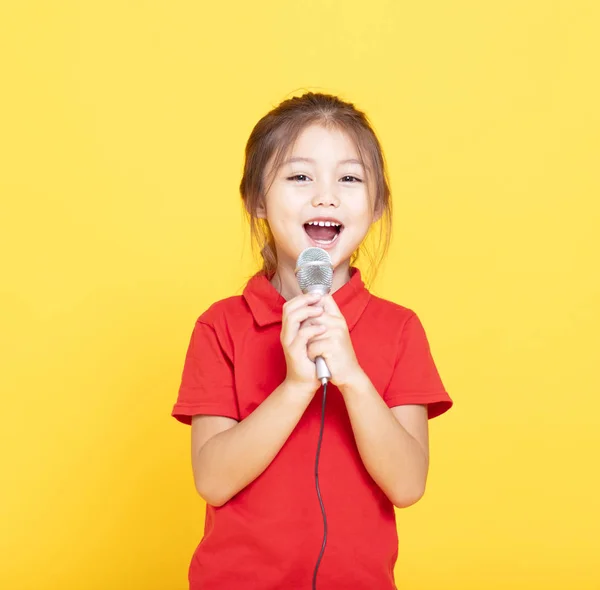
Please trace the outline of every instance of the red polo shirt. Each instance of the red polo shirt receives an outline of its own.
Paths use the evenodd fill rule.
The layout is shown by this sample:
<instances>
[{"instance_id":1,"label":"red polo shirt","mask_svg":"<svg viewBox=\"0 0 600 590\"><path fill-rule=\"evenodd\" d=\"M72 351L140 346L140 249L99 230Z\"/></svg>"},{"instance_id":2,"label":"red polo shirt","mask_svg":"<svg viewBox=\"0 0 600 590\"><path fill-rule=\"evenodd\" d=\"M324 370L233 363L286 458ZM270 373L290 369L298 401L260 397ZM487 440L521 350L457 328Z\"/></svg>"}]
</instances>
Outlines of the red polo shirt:
<instances>
[{"instance_id":1,"label":"red polo shirt","mask_svg":"<svg viewBox=\"0 0 600 590\"><path fill-rule=\"evenodd\" d=\"M189 572L190 590L273 590L310 588L314 567L322 545L323 521L315 488L314 465L321 416L322 388L315 396L291 435L269 467L254 481L221 507L207 506L204 536L193 556ZM196 322L186 356L180 391L171 415L189 425L194 414L222 415L243 421L285 378L286 366L280 339L283 299L263 274L251 278L242 295L216 302ZM398 546L394 507L362 465L341 393L329 384L319 471L320 488L328 520L328 541L317 579L319 590L390 590L395 588L393 572ZM413 311L369 294L358 270L354 270L350 281L332 295L347 322L358 361L388 405L427 404L430 418L449 410L452 403L437 372L422 325Z\"/></svg>"}]
</instances>

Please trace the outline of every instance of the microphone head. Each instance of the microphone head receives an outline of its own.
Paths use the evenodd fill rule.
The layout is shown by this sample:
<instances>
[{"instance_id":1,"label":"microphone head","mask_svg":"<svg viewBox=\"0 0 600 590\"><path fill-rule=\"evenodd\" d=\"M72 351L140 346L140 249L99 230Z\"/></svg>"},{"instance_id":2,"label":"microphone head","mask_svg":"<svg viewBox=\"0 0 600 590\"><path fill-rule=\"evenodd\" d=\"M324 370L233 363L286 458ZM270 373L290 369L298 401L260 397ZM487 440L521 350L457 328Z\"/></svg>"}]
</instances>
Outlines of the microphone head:
<instances>
[{"instance_id":1,"label":"microphone head","mask_svg":"<svg viewBox=\"0 0 600 590\"><path fill-rule=\"evenodd\" d=\"M298 258L295 273L300 287L303 293L318 291L324 294L329 292L331 288L333 280L333 266L328 252L318 247L310 247L301 252Z\"/></svg>"}]
</instances>

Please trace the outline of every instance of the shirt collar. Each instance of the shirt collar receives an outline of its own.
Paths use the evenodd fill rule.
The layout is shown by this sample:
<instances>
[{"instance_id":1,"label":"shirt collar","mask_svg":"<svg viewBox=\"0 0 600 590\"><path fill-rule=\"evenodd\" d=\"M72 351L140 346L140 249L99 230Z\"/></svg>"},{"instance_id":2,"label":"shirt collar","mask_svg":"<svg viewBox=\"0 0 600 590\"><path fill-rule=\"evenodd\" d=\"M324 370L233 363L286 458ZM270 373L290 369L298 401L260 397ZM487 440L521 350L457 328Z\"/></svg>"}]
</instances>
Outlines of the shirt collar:
<instances>
[{"instance_id":1,"label":"shirt collar","mask_svg":"<svg viewBox=\"0 0 600 590\"><path fill-rule=\"evenodd\" d=\"M269 281L265 274L261 272L253 276L248 282L242 294L257 324L262 327L282 322L282 310L285 300ZM333 297L345 318L349 329L352 330L362 315L370 299L371 295L362 281L360 270L351 266L351 279L334 293Z\"/></svg>"}]
</instances>

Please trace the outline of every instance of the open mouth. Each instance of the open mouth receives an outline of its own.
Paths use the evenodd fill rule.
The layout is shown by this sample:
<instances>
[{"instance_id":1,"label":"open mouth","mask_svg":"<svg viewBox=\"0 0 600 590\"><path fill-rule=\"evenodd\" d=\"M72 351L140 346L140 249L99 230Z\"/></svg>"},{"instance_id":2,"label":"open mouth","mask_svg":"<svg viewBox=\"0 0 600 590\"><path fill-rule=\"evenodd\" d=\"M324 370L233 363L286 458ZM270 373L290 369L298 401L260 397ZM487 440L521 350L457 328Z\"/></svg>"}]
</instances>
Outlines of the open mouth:
<instances>
[{"instance_id":1,"label":"open mouth","mask_svg":"<svg viewBox=\"0 0 600 590\"><path fill-rule=\"evenodd\" d=\"M311 220L303 225L306 233L313 243L318 247L325 248L334 244L337 239L344 228L343 224L342 224L336 220L328 219Z\"/></svg>"}]
</instances>

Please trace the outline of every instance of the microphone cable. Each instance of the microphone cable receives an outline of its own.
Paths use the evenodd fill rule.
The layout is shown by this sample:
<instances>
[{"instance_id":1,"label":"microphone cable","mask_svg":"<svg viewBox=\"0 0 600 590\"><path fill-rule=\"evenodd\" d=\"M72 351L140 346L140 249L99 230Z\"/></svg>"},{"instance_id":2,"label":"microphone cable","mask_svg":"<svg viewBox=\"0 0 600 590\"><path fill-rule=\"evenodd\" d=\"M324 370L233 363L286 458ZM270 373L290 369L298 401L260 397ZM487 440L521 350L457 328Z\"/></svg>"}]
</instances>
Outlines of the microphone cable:
<instances>
[{"instance_id":1,"label":"microphone cable","mask_svg":"<svg viewBox=\"0 0 600 590\"><path fill-rule=\"evenodd\" d=\"M316 590L316 581L318 569L324 553L327 541L327 521L325 509L320 490L319 483L318 468L324 428L325 409L326 403L327 380L323 386L323 396L321 416L321 424L316 453L315 464L315 481L317 494L319 501L323 518L324 529L323 542L321 550L317 560L313 575L312 586L312 590Z\"/></svg>"}]
</instances>

